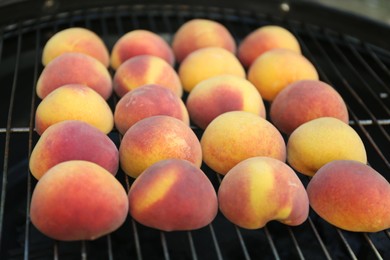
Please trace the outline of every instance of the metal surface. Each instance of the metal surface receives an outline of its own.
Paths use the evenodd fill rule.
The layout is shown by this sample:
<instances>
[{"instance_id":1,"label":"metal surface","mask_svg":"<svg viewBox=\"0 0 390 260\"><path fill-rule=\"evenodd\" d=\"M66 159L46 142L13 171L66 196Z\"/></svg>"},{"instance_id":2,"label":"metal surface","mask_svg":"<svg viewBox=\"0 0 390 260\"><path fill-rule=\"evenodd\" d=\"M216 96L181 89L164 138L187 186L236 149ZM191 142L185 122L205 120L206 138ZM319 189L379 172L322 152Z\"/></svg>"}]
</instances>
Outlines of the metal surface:
<instances>
[{"instance_id":1,"label":"metal surface","mask_svg":"<svg viewBox=\"0 0 390 260\"><path fill-rule=\"evenodd\" d=\"M238 42L247 34L258 27L267 24L278 24L288 29L296 35L302 47L303 53L318 69L321 79L335 87L346 101L350 115L350 124L362 138L367 150L369 164L390 180L390 86L390 51L330 29L301 21L285 19L259 12L222 8L165 5L157 6L134 5L88 9L46 16L42 18L23 21L0 28L0 167L2 171L0 187L0 259L11 259L273 259L330 259L334 258L369 259L390 259L390 230L370 234L348 232L338 229L328 224L311 211L308 220L300 226L291 227L272 221L265 228L257 230L246 230L234 226L219 213L215 220L208 226L199 230L184 232L162 232L142 226L129 217L121 228L109 235L94 241L66 242L54 241L39 233L31 223L28 214L30 197L36 183L28 169L28 158L38 138L34 130L34 115L36 107L40 101L35 94L35 83L43 68L40 61L43 46L54 33L64 28L79 26L88 28L99 34L110 48L119 37L128 31L140 28L151 30L158 33L168 41L180 25L191 18L200 17L216 20L224 24L231 32ZM217 189L222 178L204 165L203 169ZM127 190L133 181L120 170L117 177ZM109 135L118 146L121 137L114 131ZM113 97L107 101L113 109L118 98ZM305 186L310 180L306 177L299 175ZM193 126L194 131L200 136L202 131Z\"/></svg>"}]
</instances>

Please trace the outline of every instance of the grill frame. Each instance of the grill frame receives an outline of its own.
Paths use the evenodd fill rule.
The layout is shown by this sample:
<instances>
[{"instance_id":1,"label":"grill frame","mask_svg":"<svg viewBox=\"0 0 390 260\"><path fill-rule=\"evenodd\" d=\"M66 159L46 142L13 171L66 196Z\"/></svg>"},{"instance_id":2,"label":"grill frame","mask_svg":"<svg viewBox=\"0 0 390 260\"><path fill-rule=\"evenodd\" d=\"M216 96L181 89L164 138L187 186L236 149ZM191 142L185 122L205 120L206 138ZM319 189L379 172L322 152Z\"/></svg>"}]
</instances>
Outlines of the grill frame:
<instances>
[{"instance_id":1,"label":"grill frame","mask_svg":"<svg viewBox=\"0 0 390 260\"><path fill-rule=\"evenodd\" d=\"M72 258L75 254L82 259L121 259L128 256L138 259L149 257L169 259L183 258L202 259L214 259L289 258L300 258L318 256L325 259L338 258L340 253L353 259L362 257L361 246L370 258L386 258L390 253L379 248L382 242L390 248L390 230L372 234L347 232L330 226L311 211L309 219L300 227L289 227L273 222L261 230L249 231L233 226L219 214L212 224L198 231L165 233L144 227L129 218L121 229L97 241L63 242L49 240L38 234L36 229L31 225L28 214L30 197L36 182L28 171L27 160L38 138L34 130L34 113L39 101L35 94L35 84L41 70L40 58L43 45L51 34L63 28L81 26L91 29L100 34L110 48L116 38L131 29L144 28L161 33L161 27L167 28L163 35L168 41L178 26L190 18L201 17L220 21L228 27L238 41L253 28L269 23L282 25L293 32L300 42L305 56L319 69L321 79L336 87L347 100L351 118L350 123L363 138L369 153L369 163L380 172L386 173L385 178L390 181L390 164L385 155L390 139L389 87L385 83L390 77L390 51L347 34L340 33L330 28L282 16L248 10L227 8L216 6L189 6L181 5L128 5L74 10L27 20L4 26L0 30L0 68L8 67L11 72L6 81L7 88L0 91L11 98L5 106L7 113L0 114L0 154L4 159L0 164L2 171L0 206L0 256L5 256L9 220L7 215L14 185L13 177L16 173L23 174L17 185L24 184L23 224L19 222L21 245L13 250L10 259ZM222 177L212 172L204 164L203 169L217 188ZM120 170L117 177L128 190L133 181ZM119 133L114 132L109 135L118 145L120 141ZM371 81L377 82L379 90L370 91ZM374 102L375 111L366 104L365 97ZM115 96L108 101L112 108L118 100ZM303 183L307 186L308 178L299 175ZM288 251L283 248L284 242L294 250ZM22 103L22 95L28 95L28 102ZM375 67L366 61L367 56L374 61ZM360 74L362 66L367 73L364 78ZM351 87L357 79L359 88ZM193 126L194 131L200 136L201 131ZM25 77L29 87L21 84ZM17 155L17 149L23 149L22 155ZM145 241L149 241L158 247L148 245ZM331 243L336 237L339 243ZM336 59L330 53L338 54ZM152 256L148 255L150 251L154 251ZM177 248L188 248L183 251Z\"/></svg>"}]
</instances>

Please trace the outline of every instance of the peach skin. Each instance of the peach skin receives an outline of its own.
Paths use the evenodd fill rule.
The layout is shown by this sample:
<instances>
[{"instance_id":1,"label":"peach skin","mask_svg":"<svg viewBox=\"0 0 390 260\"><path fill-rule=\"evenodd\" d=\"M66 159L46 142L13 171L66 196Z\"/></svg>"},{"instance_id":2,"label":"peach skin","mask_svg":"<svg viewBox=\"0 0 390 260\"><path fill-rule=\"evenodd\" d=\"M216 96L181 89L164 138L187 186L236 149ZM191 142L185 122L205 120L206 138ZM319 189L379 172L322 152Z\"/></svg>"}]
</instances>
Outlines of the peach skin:
<instances>
[{"instance_id":1,"label":"peach skin","mask_svg":"<svg viewBox=\"0 0 390 260\"><path fill-rule=\"evenodd\" d=\"M168 43L159 35L151 31L138 29L128 32L119 38L114 45L111 52L111 67L116 70L122 63L130 58L141 55L150 55L159 57L163 59L172 66L175 64L175 58L172 50Z\"/></svg>"},{"instance_id":2,"label":"peach skin","mask_svg":"<svg viewBox=\"0 0 390 260\"><path fill-rule=\"evenodd\" d=\"M111 76L106 68L100 62L88 55L81 53L64 53L54 59L44 68L37 81L36 91L39 98L43 99L50 93L57 88L67 84L82 84L91 88L101 95L106 100L112 95L113 87Z\"/></svg>"},{"instance_id":3,"label":"peach skin","mask_svg":"<svg viewBox=\"0 0 390 260\"><path fill-rule=\"evenodd\" d=\"M121 134L125 134L128 129L137 122L145 118L157 115L165 115L174 117L181 120L189 126L189 115L184 103L173 91L162 86L154 84L148 84L135 89L127 93L120 99L115 108L114 117L115 126Z\"/></svg>"},{"instance_id":4,"label":"peach skin","mask_svg":"<svg viewBox=\"0 0 390 260\"><path fill-rule=\"evenodd\" d=\"M145 170L133 183L128 194L130 215L141 224L164 231L193 230L201 228L212 222L216 215L218 210L217 197L214 188L209 180L203 172L197 167L185 160L175 159L167 159L155 163Z\"/></svg>"},{"instance_id":5,"label":"peach skin","mask_svg":"<svg viewBox=\"0 0 390 260\"><path fill-rule=\"evenodd\" d=\"M203 134L200 141L203 153L203 159L206 164L217 173L224 175L237 164L242 161L251 157L260 156L271 157L285 162L286 156L286 148L284 140L279 131L269 122L265 119L252 113L243 111L232 111L221 114L217 117L208 125Z\"/></svg>"},{"instance_id":6,"label":"peach skin","mask_svg":"<svg viewBox=\"0 0 390 260\"><path fill-rule=\"evenodd\" d=\"M282 90L279 93L273 101L270 108L270 117L271 121L280 131L289 135L299 126L313 119L321 117L335 117L348 124L349 118L347 107L343 99L337 91L332 87L324 82L317 80L301 80L292 83Z\"/></svg>"},{"instance_id":7,"label":"peach skin","mask_svg":"<svg viewBox=\"0 0 390 260\"><path fill-rule=\"evenodd\" d=\"M224 216L233 223L241 227L248 229L255 229L264 227L269 221L276 220L284 224L294 226L300 225L307 219L309 210L309 200L305 188L293 170L286 164L276 159L265 157L253 157L242 161L232 168L223 178L218 191L218 195L219 207Z\"/></svg>"},{"instance_id":8,"label":"peach skin","mask_svg":"<svg viewBox=\"0 0 390 260\"><path fill-rule=\"evenodd\" d=\"M248 75L247 76L248 80L254 84L264 99L268 101L273 101L279 92L291 83L300 80L318 80L319 78L317 71L313 64L304 56L291 50L285 49L272 49L262 54L253 62L248 71Z\"/></svg>"},{"instance_id":9,"label":"peach skin","mask_svg":"<svg viewBox=\"0 0 390 260\"><path fill-rule=\"evenodd\" d=\"M310 205L317 214L329 223L342 229L354 232L378 232L390 228L390 184L381 174L371 167L363 163L349 160L336 160L328 163L319 169L310 181L307 187L307 192L309 197Z\"/></svg>"},{"instance_id":10,"label":"peach skin","mask_svg":"<svg viewBox=\"0 0 390 260\"><path fill-rule=\"evenodd\" d=\"M76 27L71 27L73 28L68 28L55 33L46 43L43 49L42 58L42 63L45 67L51 60L64 53L72 52L83 53L93 57L98 60L107 68L109 65L109 52L105 44L101 38L94 32L86 28Z\"/></svg>"},{"instance_id":11,"label":"peach skin","mask_svg":"<svg viewBox=\"0 0 390 260\"><path fill-rule=\"evenodd\" d=\"M115 73L113 81L115 93L120 97L122 97L128 92L138 87L148 84L157 84L172 90L177 96L181 97L183 93L182 85L179 77L173 67L169 65L166 61L156 56L146 55L139 55L127 60L119 66Z\"/></svg>"},{"instance_id":12,"label":"peach skin","mask_svg":"<svg viewBox=\"0 0 390 260\"><path fill-rule=\"evenodd\" d=\"M189 94L186 101L186 105L192 121L198 126L204 130L210 122L220 114L231 111L245 111L250 112L265 118L266 113L264 104L260 94L254 86L248 80L232 75L220 75L202 81L193 88Z\"/></svg>"},{"instance_id":13,"label":"peach skin","mask_svg":"<svg viewBox=\"0 0 390 260\"><path fill-rule=\"evenodd\" d=\"M235 41L233 37L226 27L220 23L212 20L206 19L193 19L184 23L176 32L173 38L172 43L172 48L176 58L178 62L182 62L190 53L199 49L209 47L218 47L223 48L232 53L235 54L236 50L236 45Z\"/></svg>"},{"instance_id":14,"label":"peach skin","mask_svg":"<svg viewBox=\"0 0 390 260\"><path fill-rule=\"evenodd\" d=\"M195 51L188 55L179 66L178 73L184 89L185 91L190 92L197 84L206 79L216 76L225 74L238 76L245 79L246 75L244 68L234 54L220 47L207 47Z\"/></svg>"},{"instance_id":15,"label":"peach skin","mask_svg":"<svg viewBox=\"0 0 390 260\"><path fill-rule=\"evenodd\" d=\"M332 117L321 117L303 124L294 130L289 137L287 144L287 160L291 167L297 171L305 175L312 176L324 165L329 162L335 160L355 160L363 163L367 163L367 157L364 143L358 134L352 127L340 120Z\"/></svg>"},{"instance_id":16,"label":"peach skin","mask_svg":"<svg viewBox=\"0 0 390 260\"><path fill-rule=\"evenodd\" d=\"M118 180L111 174L103 168L96 164L86 161L67 161L56 165L49 170L39 181L35 187L31 198L30 215L32 224L41 232L47 236L54 239L64 241L89 240L94 240L118 229L124 222L128 215L128 198L125 190Z\"/></svg>"},{"instance_id":17,"label":"peach skin","mask_svg":"<svg viewBox=\"0 0 390 260\"><path fill-rule=\"evenodd\" d=\"M296 52L301 54L301 49L299 43L297 39L291 32L284 28L276 25L267 25L259 28L253 31L245 37L239 45L237 55L244 67L249 68L255 59L265 52L272 49L279 48L288 49Z\"/></svg>"},{"instance_id":18,"label":"peach skin","mask_svg":"<svg viewBox=\"0 0 390 260\"><path fill-rule=\"evenodd\" d=\"M119 148L120 164L123 171L131 177L136 178L147 168L159 161L166 159L173 158L186 160L200 168L202 161L202 150L198 138L189 126L181 120L170 116L162 115L157 115L140 120L127 130L123 138Z\"/></svg>"},{"instance_id":19,"label":"peach skin","mask_svg":"<svg viewBox=\"0 0 390 260\"><path fill-rule=\"evenodd\" d=\"M32 151L29 161L29 167L32 174L38 180L52 167L64 161L77 160L86 160L97 164L104 168L115 176L119 167L119 155L117 147L109 137L96 128L84 122L75 120L65 120L48 127L46 131L42 134Z\"/></svg>"},{"instance_id":20,"label":"peach skin","mask_svg":"<svg viewBox=\"0 0 390 260\"><path fill-rule=\"evenodd\" d=\"M92 89L84 85L76 84L69 84L60 87L51 92L46 98L41 101L36 110L35 117L35 130L40 135L50 126L56 123L66 120L79 120L87 123L95 127L106 134L112 130L114 125L114 119L111 109L105 100L96 92Z\"/></svg>"}]
</instances>

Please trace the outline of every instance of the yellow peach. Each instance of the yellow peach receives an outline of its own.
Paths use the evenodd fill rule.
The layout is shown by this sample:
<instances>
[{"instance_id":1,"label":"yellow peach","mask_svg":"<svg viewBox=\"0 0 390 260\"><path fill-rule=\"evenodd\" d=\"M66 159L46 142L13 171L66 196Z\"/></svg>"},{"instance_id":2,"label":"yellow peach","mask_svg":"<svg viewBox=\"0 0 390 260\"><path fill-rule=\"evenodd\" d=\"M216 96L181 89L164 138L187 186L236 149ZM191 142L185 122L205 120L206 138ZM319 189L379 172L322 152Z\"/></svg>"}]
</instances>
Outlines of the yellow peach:
<instances>
[{"instance_id":1,"label":"yellow peach","mask_svg":"<svg viewBox=\"0 0 390 260\"><path fill-rule=\"evenodd\" d=\"M266 25L259 28L253 31L245 37L239 45L237 54L239 59L244 66L245 67L249 68L255 59L265 52L272 49L278 48L289 49L298 53L301 53L300 45L297 39L291 32L284 28L280 26L274 25Z\"/></svg>"},{"instance_id":2,"label":"yellow peach","mask_svg":"<svg viewBox=\"0 0 390 260\"><path fill-rule=\"evenodd\" d=\"M119 101L116 106L114 114L114 119L115 125L119 132L123 134L133 125L137 122L145 118L157 115L165 115L172 116L183 121L189 126L189 115L184 103L174 92L169 89L159 85L153 84L148 84L135 89L125 94Z\"/></svg>"},{"instance_id":3,"label":"yellow peach","mask_svg":"<svg viewBox=\"0 0 390 260\"><path fill-rule=\"evenodd\" d=\"M156 56L146 55L140 55L129 59L122 63L116 71L113 79L114 89L115 93L120 97L122 97L128 92L134 89L147 84L157 84L172 90L177 96L181 97L183 92L182 85L179 77L173 67L169 65L166 61Z\"/></svg>"},{"instance_id":4,"label":"yellow peach","mask_svg":"<svg viewBox=\"0 0 390 260\"><path fill-rule=\"evenodd\" d=\"M340 94L332 87L324 82L317 80L301 80L292 83L282 90L279 93L273 101L270 108L270 118L273 124L281 131L289 135L300 125L316 118L323 117L334 117L339 119L348 124L349 120L348 110L344 101Z\"/></svg>"},{"instance_id":5,"label":"yellow peach","mask_svg":"<svg viewBox=\"0 0 390 260\"><path fill-rule=\"evenodd\" d=\"M129 128L123 137L122 141L119 148L120 164L123 171L131 177L136 178L146 169L153 164L161 160L173 158L186 160L200 168L202 161L202 150L198 138L189 126L181 120L170 116L162 115L157 115L146 118L139 121Z\"/></svg>"},{"instance_id":6,"label":"yellow peach","mask_svg":"<svg viewBox=\"0 0 390 260\"><path fill-rule=\"evenodd\" d=\"M279 160L267 157L252 157L242 161L232 168L223 178L218 191L219 208L226 218L238 226L249 229L255 229L264 227L270 220L276 220L287 225L295 226L301 224L307 219L309 210L309 200L305 188L293 170L286 164Z\"/></svg>"},{"instance_id":7,"label":"yellow peach","mask_svg":"<svg viewBox=\"0 0 390 260\"><path fill-rule=\"evenodd\" d=\"M187 56L180 65L178 71L179 76L185 91L189 92L200 82L211 77L225 74L238 76L245 79L246 75L244 68L234 54L220 47L207 47L194 51Z\"/></svg>"},{"instance_id":8,"label":"yellow peach","mask_svg":"<svg viewBox=\"0 0 390 260\"><path fill-rule=\"evenodd\" d=\"M94 32L89 29L85 28L77 27L72 27L60 31L51 36L44 46L42 56L42 63L45 67L51 60L64 53L70 52L74 52L83 53L91 56L100 61L105 67L109 67L109 53L107 48L105 44L101 38Z\"/></svg>"},{"instance_id":9,"label":"yellow peach","mask_svg":"<svg viewBox=\"0 0 390 260\"><path fill-rule=\"evenodd\" d=\"M91 88L97 92L106 100L111 96L113 89L111 76L106 67L103 66L100 62L88 55L81 53L64 53L54 59L44 68L37 81L36 90L38 96L42 99L46 97L50 93L57 88L67 84L82 84Z\"/></svg>"},{"instance_id":10,"label":"yellow peach","mask_svg":"<svg viewBox=\"0 0 390 260\"><path fill-rule=\"evenodd\" d=\"M84 85L76 84L69 84L58 88L51 92L46 98L41 101L36 110L35 117L35 129L40 136L50 125L66 120L79 120L90 124L107 134L111 131L114 125L113 113L105 100L96 92L92 89Z\"/></svg>"},{"instance_id":11,"label":"yellow peach","mask_svg":"<svg viewBox=\"0 0 390 260\"><path fill-rule=\"evenodd\" d=\"M235 41L233 37L226 27L222 24L218 22L212 20L206 19L201 19L193 19L186 22L177 30L172 41L172 48L174 52L176 58L178 62L182 62L190 53L199 49L207 47L218 47L223 48L230 52L234 54L236 51L236 45Z\"/></svg>"},{"instance_id":12,"label":"yellow peach","mask_svg":"<svg viewBox=\"0 0 390 260\"><path fill-rule=\"evenodd\" d=\"M115 43L112 49L111 54L111 67L116 70L123 62L135 56L144 55L151 55L159 57L163 59L172 66L173 66L175 62L175 58L172 50L168 43L159 35L151 31L138 29L128 32L119 38Z\"/></svg>"},{"instance_id":13,"label":"yellow peach","mask_svg":"<svg viewBox=\"0 0 390 260\"><path fill-rule=\"evenodd\" d=\"M124 222L128 214L128 198L125 190L118 180L111 174L103 168L94 163L86 161L67 161L56 165L49 170L39 181L35 187L31 198L30 215L32 224L41 232L51 238L64 241L89 240L94 240L118 229Z\"/></svg>"},{"instance_id":14,"label":"yellow peach","mask_svg":"<svg viewBox=\"0 0 390 260\"><path fill-rule=\"evenodd\" d=\"M268 101L273 101L277 94L289 84L299 80L318 80L319 78L317 71L313 64L304 56L291 50L285 49L272 49L262 54L253 62L248 71L248 75L247 76L248 80L254 84L264 99Z\"/></svg>"},{"instance_id":15,"label":"yellow peach","mask_svg":"<svg viewBox=\"0 0 390 260\"><path fill-rule=\"evenodd\" d=\"M118 150L114 142L106 135L96 128L84 122L76 120L66 120L50 126L46 130L41 136L32 151L29 161L29 167L32 174L36 179L40 179L50 168L62 162L73 160L86 160L97 164L104 168L115 176L119 167L119 157Z\"/></svg>"},{"instance_id":16,"label":"yellow peach","mask_svg":"<svg viewBox=\"0 0 390 260\"><path fill-rule=\"evenodd\" d=\"M294 130L289 137L287 144L287 161L295 170L305 175L312 176L325 164L334 160L355 160L363 163L367 163L367 157L364 143L358 134L352 127L340 120L332 117L321 117L303 124Z\"/></svg>"},{"instance_id":17,"label":"yellow peach","mask_svg":"<svg viewBox=\"0 0 390 260\"><path fill-rule=\"evenodd\" d=\"M225 174L238 163L251 157L260 156L271 157L285 162L286 156L286 148L284 140L279 131L269 122L265 119L252 113L243 111L230 111L222 114L215 118L206 128L201 138L201 145L203 153L203 160L209 167L218 173Z\"/></svg>"},{"instance_id":18,"label":"yellow peach","mask_svg":"<svg viewBox=\"0 0 390 260\"><path fill-rule=\"evenodd\" d=\"M128 194L130 215L136 220L144 225L165 231L184 230L192 230L201 228L209 224L215 217L218 210L218 206L216 193L210 181L200 168L197 167L185 160L175 159L167 159L155 163L146 169L133 183Z\"/></svg>"},{"instance_id":19,"label":"yellow peach","mask_svg":"<svg viewBox=\"0 0 390 260\"><path fill-rule=\"evenodd\" d=\"M204 130L212 120L223 113L231 111L245 111L250 112L265 118L266 113L264 103L257 89L246 79L231 75L220 75L202 81L193 88L189 94L186 101L186 105L192 121L198 126Z\"/></svg>"},{"instance_id":20,"label":"yellow peach","mask_svg":"<svg viewBox=\"0 0 390 260\"><path fill-rule=\"evenodd\" d=\"M317 214L328 222L342 229L355 232L378 232L390 228L390 184L381 174L371 167L363 163L349 160L335 160L326 164L318 170L309 183L307 187L307 191L311 206Z\"/></svg>"}]
</instances>

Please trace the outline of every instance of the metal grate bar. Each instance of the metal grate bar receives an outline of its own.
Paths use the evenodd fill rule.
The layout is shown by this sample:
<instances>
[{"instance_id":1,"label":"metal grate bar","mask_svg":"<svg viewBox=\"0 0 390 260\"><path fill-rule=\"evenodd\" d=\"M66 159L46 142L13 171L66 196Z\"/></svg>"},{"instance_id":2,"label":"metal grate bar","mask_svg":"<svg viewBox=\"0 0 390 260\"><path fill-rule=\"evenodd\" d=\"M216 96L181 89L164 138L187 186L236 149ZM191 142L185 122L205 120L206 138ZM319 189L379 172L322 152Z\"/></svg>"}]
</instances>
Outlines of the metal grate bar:
<instances>
[{"instance_id":1,"label":"metal grate bar","mask_svg":"<svg viewBox=\"0 0 390 260\"><path fill-rule=\"evenodd\" d=\"M211 234L212 238L215 248L217 256L218 259L221 260L223 259L220 247L219 248L219 244L216 236L215 233L212 223L208 225L210 226L209 227Z\"/></svg>"},{"instance_id":2,"label":"metal grate bar","mask_svg":"<svg viewBox=\"0 0 390 260\"><path fill-rule=\"evenodd\" d=\"M32 94L30 110L30 119L28 135L28 157L29 159L33 148L33 140L34 120L35 110L36 94L35 96L36 88L36 83L38 76L38 69L40 61L41 54L40 49L41 33L39 25L37 23L35 34L35 48L34 71L34 75L32 85ZM29 243L30 231L30 214L29 216L30 208L30 203L32 191L32 177L28 169L27 178L27 187L26 194L27 198L26 209L25 232L24 257L25 260L29 259L29 251L30 251L29 247L30 241Z\"/></svg>"},{"instance_id":3,"label":"metal grate bar","mask_svg":"<svg viewBox=\"0 0 390 260\"><path fill-rule=\"evenodd\" d=\"M267 226L264 226L263 229L270 246L273 254L275 258L276 259L280 259L280 257L272 238L272 237L269 231Z\"/></svg>"},{"instance_id":4,"label":"metal grate bar","mask_svg":"<svg viewBox=\"0 0 390 260\"><path fill-rule=\"evenodd\" d=\"M287 226L287 229L292 240L299 257L299 259L304 260L305 258L300 247L298 242L293 232L291 227Z\"/></svg>"},{"instance_id":5,"label":"metal grate bar","mask_svg":"<svg viewBox=\"0 0 390 260\"><path fill-rule=\"evenodd\" d=\"M189 231L188 230L187 235L189 242L191 253L191 254L193 260L197 260L198 258L197 256L195 247L192 235L192 232Z\"/></svg>"},{"instance_id":6,"label":"metal grate bar","mask_svg":"<svg viewBox=\"0 0 390 260\"><path fill-rule=\"evenodd\" d=\"M332 259L322 239L319 234L317 229L314 224L310 216L308 219L308 221L309 223L313 232L319 243L324 254L327 259Z\"/></svg>"},{"instance_id":7,"label":"metal grate bar","mask_svg":"<svg viewBox=\"0 0 390 260\"><path fill-rule=\"evenodd\" d=\"M363 233L363 235L367 242L377 258L378 259L383 259L383 258L378 251L374 244L370 238L367 233Z\"/></svg>"},{"instance_id":8,"label":"metal grate bar","mask_svg":"<svg viewBox=\"0 0 390 260\"><path fill-rule=\"evenodd\" d=\"M86 260L87 259L87 255L86 242L87 241L83 240L81 242L81 258L82 260Z\"/></svg>"},{"instance_id":9,"label":"metal grate bar","mask_svg":"<svg viewBox=\"0 0 390 260\"><path fill-rule=\"evenodd\" d=\"M372 95L376 101L380 104L382 109L390 116L390 111L383 102L383 101L372 89L361 75L361 74L356 71L356 69L347 58L336 44L335 44L333 39L329 36L329 40L332 44L332 46L337 52L343 60L348 66L349 69L354 72L355 76L361 81L366 88ZM377 119L372 112L367 106L363 100L361 99L359 95L355 94L354 95L359 102L366 111L371 117L375 121L377 121ZM352 50L355 55L355 57L360 57L361 60L362 58L357 53L356 49L351 47L350 43L349 46ZM380 127L381 130L388 140L390 140L389 136L384 129ZM367 69L368 65L364 61L363 65L364 64ZM369 68L368 72L372 71L370 67Z\"/></svg>"},{"instance_id":10,"label":"metal grate bar","mask_svg":"<svg viewBox=\"0 0 390 260\"><path fill-rule=\"evenodd\" d=\"M167 242L165 235L165 233L161 231L160 234L161 242L163 250L164 259L169 260L170 258Z\"/></svg>"},{"instance_id":11,"label":"metal grate bar","mask_svg":"<svg viewBox=\"0 0 390 260\"><path fill-rule=\"evenodd\" d=\"M339 228L336 228L336 230L341 239L341 240L346 248L351 258L352 259L357 260L357 258L351 247L346 239Z\"/></svg>"},{"instance_id":12,"label":"metal grate bar","mask_svg":"<svg viewBox=\"0 0 390 260\"><path fill-rule=\"evenodd\" d=\"M241 232L237 226L235 226L235 230L239 239L239 242L243 251L245 259L249 260L250 259L251 259L246 246L242 235Z\"/></svg>"},{"instance_id":13,"label":"metal grate bar","mask_svg":"<svg viewBox=\"0 0 390 260\"><path fill-rule=\"evenodd\" d=\"M22 36L20 24L18 26L17 42L16 51L16 55L15 59L16 59L14 70L13 81L11 89L10 101L8 111L5 144L4 151L3 170L1 195L0 206L0 245L2 242L3 234L3 226L6 196L6 192L8 172L8 166L10 146L11 134L9 130L12 124L12 118L14 106L16 89L19 70L21 45L22 41ZM2 50L2 43L1 45L1 52Z\"/></svg>"}]
</instances>

